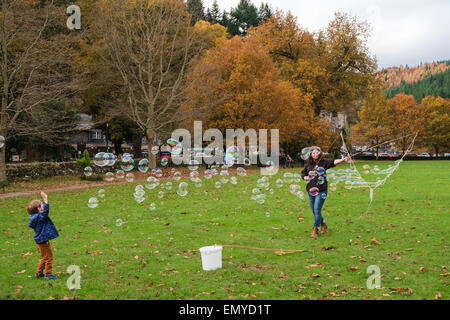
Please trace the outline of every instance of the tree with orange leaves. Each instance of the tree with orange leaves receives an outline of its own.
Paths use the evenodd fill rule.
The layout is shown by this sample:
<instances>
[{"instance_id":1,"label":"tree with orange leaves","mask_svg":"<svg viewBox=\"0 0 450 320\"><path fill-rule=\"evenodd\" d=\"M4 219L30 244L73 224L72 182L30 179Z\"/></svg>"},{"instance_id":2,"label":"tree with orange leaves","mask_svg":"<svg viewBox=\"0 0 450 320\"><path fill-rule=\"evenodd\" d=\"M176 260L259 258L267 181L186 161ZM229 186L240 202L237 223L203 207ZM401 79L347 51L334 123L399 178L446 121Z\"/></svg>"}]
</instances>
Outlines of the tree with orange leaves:
<instances>
[{"instance_id":1,"label":"tree with orange leaves","mask_svg":"<svg viewBox=\"0 0 450 320\"><path fill-rule=\"evenodd\" d=\"M287 81L283 81L279 69L265 48L253 41L243 41L238 36L219 44L198 61L188 77L198 78L197 74L203 74L203 80L190 88L188 93L190 102L184 108L196 110L202 109L202 113L196 112L191 113L190 120L202 120L210 127L217 128L223 131L228 128L255 129L280 129L280 144L292 142L297 135L304 141L317 141L326 136L329 130L328 123L322 122L314 116L311 106L311 97L307 95L302 95L300 91Z\"/></svg>"},{"instance_id":2,"label":"tree with orange leaves","mask_svg":"<svg viewBox=\"0 0 450 320\"><path fill-rule=\"evenodd\" d=\"M425 139L426 145L434 149L436 156L441 152L445 152L450 150L450 99L445 99L441 97L426 96L422 101L421 105L423 106L426 120L424 123L425 129Z\"/></svg>"},{"instance_id":3,"label":"tree with orange leaves","mask_svg":"<svg viewBox=\"0 0 450 320\"><path fill-rule=\"evenodd\" d=\"M388 132L394 137L402 138L394 142L401 147L403 155L405 152L407 147L407 143L413 139L415 133L419 132L419 141L423 138L424 128L424 120L423 105L416 105L416 101L412 95L407 95L403 93L399 93L393 98L388 101L388 112L387 123L386 121Z\"/></svg>"}]
</instances>

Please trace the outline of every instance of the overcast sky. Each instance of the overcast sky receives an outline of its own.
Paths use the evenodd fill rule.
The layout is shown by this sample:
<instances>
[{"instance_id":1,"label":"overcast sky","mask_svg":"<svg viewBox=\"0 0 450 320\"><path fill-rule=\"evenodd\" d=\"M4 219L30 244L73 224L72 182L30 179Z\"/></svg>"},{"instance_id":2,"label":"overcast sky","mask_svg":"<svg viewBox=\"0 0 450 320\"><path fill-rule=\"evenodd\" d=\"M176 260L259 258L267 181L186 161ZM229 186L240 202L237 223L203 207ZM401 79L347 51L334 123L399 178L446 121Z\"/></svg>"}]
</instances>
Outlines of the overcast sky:
<instances>
[{"instance_id":1,"label":"overcast sky","mask_svg":"<svg viewBox=\"0 0 450 320\"><path fill-rule=\"evenodd\" d=\"M359 21L368 20L372 25L372 33L368 43L371 54L376 56L379 68L402 65L416 66L422 63L450 59L450 0L444 0L306 0L251 0L259 8L261 2L268 3L275 9L289 11L298 18L299 25L311 32L326 28L328 24L333 18L335 11L348 12L357 17ZM237 6L240 0L217 0L221 10L229 10ZM211 6L214 0L203 0L205 8Z\"/></svg>"}]
</instances>

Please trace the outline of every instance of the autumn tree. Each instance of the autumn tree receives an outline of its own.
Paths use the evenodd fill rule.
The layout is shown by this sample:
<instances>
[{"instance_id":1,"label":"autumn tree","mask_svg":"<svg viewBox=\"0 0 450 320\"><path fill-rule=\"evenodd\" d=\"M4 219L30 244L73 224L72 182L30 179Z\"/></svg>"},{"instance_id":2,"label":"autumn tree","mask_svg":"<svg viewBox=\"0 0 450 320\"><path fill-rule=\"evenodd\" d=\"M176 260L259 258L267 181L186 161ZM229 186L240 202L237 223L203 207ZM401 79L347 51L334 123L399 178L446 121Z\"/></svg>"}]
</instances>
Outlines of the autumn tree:
<instances>
[{"instance_id":1,"label":"autumn tree","mask_svg":"<svg viewBox=\"0 0 450 320\"><path fill-rule=\"evenodd\" d=\"M205 14L204 10L203 1L201 0L187 0L186 7L191 16L191 25L193 25L197 22L205 19Z\"/></svg>"},{"instance_id":2,"label":"autumn tree","mask_svg":"<svg viewBox=\"0 0 450 320\"><path fill-rule=\"evenodd\" d=\"M209 128L217 128L225 132L226 128L253 129L280 129L280 144L292 143L294 136L305 141L318 140L330 129L314 115L310 105L311 101L308 96L302 96L299 91L288 82L282 80L279 70L264 47L258 46L255 42L243 41L237 36L229 40L220 42L216 47L209 50L206 55L198 60L189 74L188 79L203 74L202 80L189 89L190 102L186 105L187 109L201 110L201 112L192 112L187 121L202 120Z\"/></svg>"},{"instance_id":3,"label":"autumn tree","mask_svg":"<svg viewBox=\"0 0 450 320\"><path fill-rule=\"evenodd\" d=\"M363 101L362 105L358 113L359 122L352 127L352 140L356 143L365 144L371 146L376 146L376 157L378 160L378 153L380 144L384 141L386 141L389 136L389 131L386 125L387 125L388 111L386 97L382 90L381 84L377 83L372 85L368 94Z\"/></svg>"},{"instance_id":4,"label":"autumn tree","mask_svg":"<svg viewBox=\"0 0 450 320\"><path fill-rule=\"evenodd\" d=\"M80 89L72 63L76 49L76 40L80 33L69 32L65 24L65 7L59 7L54 5L53 1L23 1L3 0L1 4L0 25L0 42L1 50L0 55L1 75L0 79L1 91L0 133L7 141L19 137L37 138L48 143L56 144L65 142L66 134L74 130L76 118L74 116L73 103L68 99L76 94ZM6 179L5 148L0 148L0 183L4 183Z\"/></svg>"},{"instance_id":5,"label":"autumn tree","mask_svg":"<svg viewBox=\"0 0 450 320\"><path fill-rule=\"evenodd\" d=\"M161 137L169 134L182 117L179 112L181 106L185 100L185 90L196 81L186 83L185 76L190 60L203 49L202 36L197 34L195 28L190 26L190 16L185 10L185 6L183 0L138 0L131 2L123 0L100 1L98 5L98 17L96 26L98 30L97 47L99 53L107 63L113 67L120 75L122 82L122 100L118 110L121 114L133 121L146 136L148 142L152 143L155 137ZM149 154L151 168L156 166L155 155Z\"/></svg>"},{"instance_id":6,"label":"autumn tree","mask_svg":"<svg viewBox=\"0 0 450 320\"><path fill-rule=\"evenodd\" d=\"M425 119L425 139L426 145L434 149L436 156L438 156L439 152L445 152L450 150L450 100L439 97L426 96L422 101L422 105L424 109Z\"/></svg>"},{"instance_id":7,"label":"autumn tree","mask_svg":"<svg viewBox=\"0 0 450 320\"><path fill-rule=\"evenodd\" d=\"M402 154L404 154L407 148L407 143L413 139L415 133L419 133L419 138L418 142L423 138L424 128L424 119L423 106L419 105L416 105L416 101L412 95L407 95L403 93L399 93L393 98L388 101L388 114L386 126L392 136L398 138L395 142L402 150Z\"/></svg>"}]
</instances>

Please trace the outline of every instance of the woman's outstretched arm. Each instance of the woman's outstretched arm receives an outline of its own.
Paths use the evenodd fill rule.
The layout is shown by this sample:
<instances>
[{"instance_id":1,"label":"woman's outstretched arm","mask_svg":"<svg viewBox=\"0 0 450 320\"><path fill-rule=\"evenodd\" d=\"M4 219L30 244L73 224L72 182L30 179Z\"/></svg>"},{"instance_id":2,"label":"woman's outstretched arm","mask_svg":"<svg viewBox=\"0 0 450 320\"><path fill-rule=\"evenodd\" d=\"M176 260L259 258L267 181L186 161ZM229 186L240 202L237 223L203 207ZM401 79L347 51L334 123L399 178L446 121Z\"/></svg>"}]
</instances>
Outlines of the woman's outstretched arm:
<instances>
[{"instance_id":1,"label":"woman's outstretched arm","mask_svg":"<svg viewBox=\"0 0 450 320\"><path fill-rule=\"evenodd\" d=\"M347 163L351 160L349 156L346 157L341 159L338 159L334 160L334 164L336 165L344 162Z\"/></svg>"}]
</instances>

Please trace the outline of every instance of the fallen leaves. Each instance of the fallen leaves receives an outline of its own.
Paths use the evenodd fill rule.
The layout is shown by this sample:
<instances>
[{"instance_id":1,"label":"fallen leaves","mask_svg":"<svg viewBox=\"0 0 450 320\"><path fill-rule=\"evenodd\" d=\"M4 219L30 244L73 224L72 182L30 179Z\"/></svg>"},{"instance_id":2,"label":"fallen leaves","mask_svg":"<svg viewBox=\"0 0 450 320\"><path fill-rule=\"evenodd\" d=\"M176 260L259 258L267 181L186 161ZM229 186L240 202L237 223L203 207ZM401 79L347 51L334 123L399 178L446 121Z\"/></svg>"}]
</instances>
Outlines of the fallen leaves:
<instances>
[{"instance_id":1,"label":"fallen leaves","mask_svg":"<svg viewBox=\"0 0 450 320\"><path fill-rule=\"evenodd\" d=\"M371 241L372 244L376 245L380 245L380 244L377 240L376 238L372 238Z\"/></svg>"},{"instance_id":2,"label":"fallen leaves","mask_svg":"<svg viewBox=\"0 0 450 320\"><path fill-rule=\"evenodd\" d=\"M438 293L435 295L435 300L438 300L442 298L442 296L440 292L436 292Z\"/></svg>"},{"instance_id":3,"label":"fallen leaves","mask_svg":"<svg viewBox=\"0 0 450 320\"><path fill-rule=\"evenodd\" d=\"M352 271L354 271L358 270L358 267L357 266L354 266L350 267L351 272Z\"/></svg>"},{"instance_id":4,"label":"fallen leaves","mask_svg":"<svg viewBox=\"0 0 450 320\"><path fill-rule=\"evenodd\" d=\"M26 272L26 270L23 270L16 272L16 274L22 274Z\"/></svg>"},{"instance_id":5,"label":"fallen leaves","mask_svg":"<svg viewBox=\"0 0 450 320\"><path fill-rule=\"evenodd\" d=\"M322 265L320 262L317 263L306 266L306 267L309 271L311 268L318 267L323 267L323 263Z\"/></svg>"}]
</instances>

